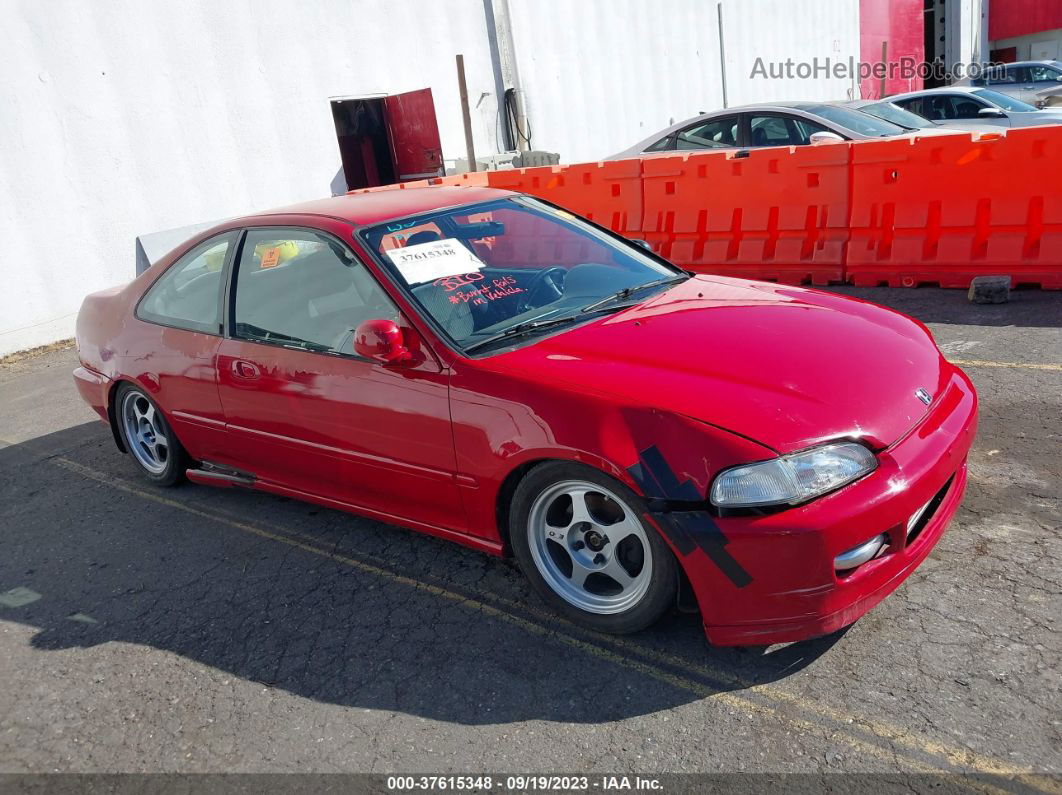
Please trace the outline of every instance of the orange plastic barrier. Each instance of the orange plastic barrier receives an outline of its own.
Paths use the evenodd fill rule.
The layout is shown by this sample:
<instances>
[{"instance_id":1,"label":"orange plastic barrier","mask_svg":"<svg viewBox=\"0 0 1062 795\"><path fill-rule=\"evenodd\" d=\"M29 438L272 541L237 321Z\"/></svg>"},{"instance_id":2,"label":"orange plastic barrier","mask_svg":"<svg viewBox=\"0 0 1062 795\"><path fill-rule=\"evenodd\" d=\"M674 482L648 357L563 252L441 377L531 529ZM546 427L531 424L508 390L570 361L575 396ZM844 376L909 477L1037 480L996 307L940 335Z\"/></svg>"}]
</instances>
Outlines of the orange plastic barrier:
<instances>
[{"instance_id":1,"label":"orange plastic barrier","mask_svg":"<svg viewBox=\"0 0 1062 795\"><path fill-rule=\"evenodd\" d=\"M1010 130L1005 134L963 134L915 139L865 142L853 145L853 164L851 237L847 259L847 280L857 285L917 286L922 283L936 283L943 287L967 287L974 276L986 274L1012 275L1012 284L1037 284L1045 288L1062 288L1062 174L1062 126Z\"/></svg>"},{"instance_id":2,"label":"orange plastic barrier","mask_svg":"<svg viewBox=\"0 0 1062 795\"><path fill-rule=\"evenodd\" d=\"M647 156L628 160L464 174L367 190L401 189L433 185L491 186L542 197L624 235L647 240L663 256L693 270L792 283L852 282L858 285L916 286L922 283L965 288L977 274L1010 274L1014 283L1062 290L1062 190L1058 185L1062 155L1062 125L986 134L967 134L752 150ZM511 254L533 262L566 261L580 253L561 251L542 228Z\"/></svg>"},{"instance_id":3,"label":"orange plastic barrier","mask_svg":"<svg viewBox=\"0 0 1062 795\"><path fill-rule=\"evenodd\" d=\"M664 256L692 270L796 283L810 281L818 285L842 280L848 221L849 146L844 143L824 146L776 148L751 151L740 157L736 152L692 153L668 157L655 156L643 158L644 207L644 237Z\"/></svg>"},{"instance_id":4,"label":"orange plastic barrier","mask_svg":"<svg viewBox=\"0 0 1062 795\"><path fill-rule=\"evenodd\" d=\"M491 187L516 191L546 199L594 221L617 233L636 238L641 228L643 209L641 177L642 165L639 159L486 172Z\"/></svg>"}]
</instances>

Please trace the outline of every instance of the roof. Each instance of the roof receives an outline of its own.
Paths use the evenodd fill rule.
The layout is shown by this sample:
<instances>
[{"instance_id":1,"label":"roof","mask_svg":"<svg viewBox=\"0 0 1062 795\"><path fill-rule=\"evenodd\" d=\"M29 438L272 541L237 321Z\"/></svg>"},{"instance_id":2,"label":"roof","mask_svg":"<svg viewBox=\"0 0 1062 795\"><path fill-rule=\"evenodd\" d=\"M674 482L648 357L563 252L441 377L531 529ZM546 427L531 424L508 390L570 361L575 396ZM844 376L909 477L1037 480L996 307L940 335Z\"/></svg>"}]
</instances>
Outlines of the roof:
<instances>
[{"instance_id":1,"label":"roof","mask_svg":"<svg viewBox=\"0 0 1062 795\"><path fill-rule=\"evenodd\" d=\"M370 191L314 200L251 214L245 217L255 217L279 215L310 215L337 218L359 225L371 224L430 211L503 198L514 195L511 191L482 187L446 186L429 186L404 189L396 188Z\"/></svg>"},{"instance_id":2,"label":"roof","mask_svg":"<svg viewBox=\"0 0 1062 795\"><path fill-rule=\"evenodd\" d=\"M928 95L928 96L953 93L976 93L986 88L982 86L951 85L951 86L924 89L896 94L886 97L885 101L893 101L898 98L914 97Z\"/></svg>"}]
</instances>

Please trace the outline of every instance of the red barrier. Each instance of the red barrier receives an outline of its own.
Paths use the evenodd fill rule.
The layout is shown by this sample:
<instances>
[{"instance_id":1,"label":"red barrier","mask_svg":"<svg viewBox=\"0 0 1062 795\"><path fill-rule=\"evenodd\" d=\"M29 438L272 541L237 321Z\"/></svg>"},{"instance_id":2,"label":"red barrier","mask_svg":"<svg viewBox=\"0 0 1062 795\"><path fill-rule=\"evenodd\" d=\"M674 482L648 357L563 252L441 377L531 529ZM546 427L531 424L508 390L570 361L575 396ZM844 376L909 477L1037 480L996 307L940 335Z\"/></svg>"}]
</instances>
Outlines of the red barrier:
<instances>
[{"instance_id":1,"label":"red barrier","mask_svg":"<svg viewBox=\"0 0 1062 795\"><path fill-rule=\"evenodd\" d=\"M1062 189L1059 185L1062 157L1062 126L1050 126L1007 131L1006 136L969 134L868 142L853 145L853 168L851 236L847 259L847 280L857 285L915 286L933 282L943 287L967 287L974 276L988 274L1011 274L1013 284L1037 284L1045 288L1062 288Z\"/></svg>"},{"instance_id":2,"label":"red barrier","mask_svg":"<svg viewBox=\"0 0 1062 795\"><path fill-rule=\"evenodd\" d=\"M757 149L740 156L735 151L647 157L643 160L645 236L664 257L693 270L796 283L810 281L819 285L842 280L848 219L849 145L838 145Z\"/></svg>"},{"instance_id":3,"label":"red barrier","mask_svg":"<svg viewBox=\"0 0 1062 795\"><path fill-rule=\"evenodd\" d=\"M562 206L618 233L631 237L638 237L642 226L643 207L641 177L642 165L640 159L627 160L487 172L490 186L525 193L543 198Z\"/></svg>"},{"instance_id":4,"label":"red barrier","mask_svg":"<svg viewBox=\"0 0 1062 795\"><path fill-rule=\"evenodd\" d=\"M369 190L400 189L433 185L486 185L546 198L628 237L647 239L663 256L693 270L793 283L851 282L860 285L914 286L924 283L966 288L975 275L1010 274L1014 284L1037 284L1045 288L1062 289L1062 190L1057 185L1062 154L1062 125L1011 130L1004 134L964 134L754 150L650 156L628 160L464 174ZM521 247L535 262L580 255L537 238Z\"/></svg>"}]
</instances>

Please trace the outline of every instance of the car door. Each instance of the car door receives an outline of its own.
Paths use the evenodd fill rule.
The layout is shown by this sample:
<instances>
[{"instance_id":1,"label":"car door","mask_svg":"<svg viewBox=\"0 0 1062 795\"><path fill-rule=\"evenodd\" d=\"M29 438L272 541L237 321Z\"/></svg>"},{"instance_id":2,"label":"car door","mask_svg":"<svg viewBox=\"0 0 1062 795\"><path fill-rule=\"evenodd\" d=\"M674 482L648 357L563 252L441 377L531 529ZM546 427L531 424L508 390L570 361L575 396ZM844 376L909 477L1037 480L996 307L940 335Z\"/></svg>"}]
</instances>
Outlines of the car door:
<instances>
[{"instance_id":1,"label":"car door","mask_svg":"<svg viewBox=\"0 0 1062 795\"><path fill-rule=\"evenodd\" d=\"M1006 111L991 103L971 93L945 94L944 98L948 105L949 124L960 126L969 125L979 127L986 125L1005 127L1011 127L1011 121ZM987 109L993 111L993 115L981 115L981 111Z\"/></svg>"},{"instance_id":2,"label":"car door","mask_svg":"<svg viewBox=\"0 0 1062 795\"><path fill-rule=\"evenodd\" d=\"M252 227L245 232L232 272L227 333L217 357L219 391L231 444L223 464L251 473L267 484L365 509L382 517L462 531L466 524L456 483L456 468L448 400L448 373L407 323L374 276L349 247L331 234L306 228ZM354 331L365 319L386 318L406 326L407 341L416 351L415 363L394 368L356 355L353 348Z\"/></svg>"},{"instance_id":3,"label":"car door","mask_svg":"<svg viewBox=\"0 0 1062 795\"><path fill-rule=\"evenodd\" d=\"M1027 66L1010 67L1007 73L1013 73L1013 82L992 87L1025 102L1034 102L1033 89L1033 77L1032 70Z\"/></svg>"},{"instance_id":4,"label":"car door","mask_svg":"<svg viewBox=\"0 0 1062 795\"><path fill-rule=\"evenodd\" d=\"M950 127L977 126L989 125L1005 127L1010 126L1010 120L1005 115L1000 117L980 117L979 109L993 106L970 94L964 93L935 93L895 100L895 104L931 121L946 123Z\"/></svg>"},{"instance_id":5,"label":"car door","mask_svg":"<svg viewBox=\"0 0 1062 795\"><path fill-rule=\"evenodd\" d=\"M1028 103L1036 105L1046 99L1041 93L1055 89L1062 88L1062 71L1052 66L1042 64L1026 67L1030 76L1027 86L1027 92L1020 98Z\"/></svg>"}]
</instances>

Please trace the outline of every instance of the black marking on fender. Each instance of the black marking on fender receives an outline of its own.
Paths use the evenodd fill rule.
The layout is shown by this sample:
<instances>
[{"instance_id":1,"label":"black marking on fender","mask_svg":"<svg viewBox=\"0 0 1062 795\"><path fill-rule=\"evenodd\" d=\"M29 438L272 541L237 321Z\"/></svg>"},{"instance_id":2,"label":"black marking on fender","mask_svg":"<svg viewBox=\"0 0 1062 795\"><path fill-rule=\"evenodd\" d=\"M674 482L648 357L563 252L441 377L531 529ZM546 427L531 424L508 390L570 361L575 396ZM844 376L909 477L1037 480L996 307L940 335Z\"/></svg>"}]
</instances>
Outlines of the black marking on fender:
<instances>
[{"instance_id":1,"label":"black marking on fender","mask_svg":"<svg viewBox=\"0 0 1062 795\"><path fill-rule=\"evenodd\" d=\"M681 554L685 556L700 547L736 587L741 588L752 582L752 576L724 549L729 542L707 511L653 513L662 527ZM640 452L639 461L627 470L646 495L658 495L668 500L690 503L696 502L703 503L703 498L691 480L679 481L657 447L653 445Z\"/></svg>"}]
</instances>

